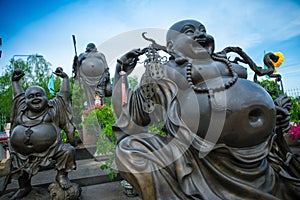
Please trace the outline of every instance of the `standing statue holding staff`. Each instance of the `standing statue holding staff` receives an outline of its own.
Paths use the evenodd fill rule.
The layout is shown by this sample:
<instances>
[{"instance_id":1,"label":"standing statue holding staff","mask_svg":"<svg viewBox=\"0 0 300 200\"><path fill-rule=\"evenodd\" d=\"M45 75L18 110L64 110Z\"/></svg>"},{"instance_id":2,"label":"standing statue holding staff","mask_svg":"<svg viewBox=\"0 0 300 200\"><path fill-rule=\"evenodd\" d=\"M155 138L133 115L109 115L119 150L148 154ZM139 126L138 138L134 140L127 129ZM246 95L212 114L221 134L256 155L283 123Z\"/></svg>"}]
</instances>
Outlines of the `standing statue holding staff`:
<instances>
[{"instance_id":1,"label":"standing statue holding staff","mask_svg":"<svg viewBox=\"0 0 300 200\"><path fill-rule=\"evenodd\" d=\"M95 99L100 97L101 101L101 104L105 104L105 97L112 95L112 89L110 81L110 76L109 69L107 65L106 59L103 53L99 52L96 47L95 44L91 43L88 44L84 53L81 53L78 58L77 56L75 36L73 34L73 39L75 50L75 55L73 64L73 68L74 78L79 80L80 84L83 84L87 100L88 107L92 107L95 103Z\"/></svg>"}]
</instances>

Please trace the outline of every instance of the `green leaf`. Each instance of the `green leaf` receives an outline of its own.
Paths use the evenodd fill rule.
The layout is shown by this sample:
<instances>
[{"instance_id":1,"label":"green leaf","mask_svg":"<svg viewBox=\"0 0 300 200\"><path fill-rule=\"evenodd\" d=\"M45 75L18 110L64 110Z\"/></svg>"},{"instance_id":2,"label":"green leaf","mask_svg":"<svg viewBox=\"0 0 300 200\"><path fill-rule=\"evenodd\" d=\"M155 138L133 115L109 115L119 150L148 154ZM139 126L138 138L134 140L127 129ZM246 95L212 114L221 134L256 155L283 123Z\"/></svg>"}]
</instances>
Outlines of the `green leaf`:
<instances>
[{"instance_id":1,"label":"green leaf","mask_svg":"<svg viewBox=\"0 0 300 200\"><path fill-rule=\"evenodd\" d=\"M117 174L113 172L111 172L107 175L109 175L109 179L112 180L117 176Z\"/></svg>"},{"instance_id":2,"label":"green leaf","mask_svg":"<svg viewBox=\"0 0 300 200\"><path fill-rule=\"evenodd\" d=\"M105 164L101 165L100 168L101 170L105 170L108 169L108 166Z\"/></svg>"}]
</instances>

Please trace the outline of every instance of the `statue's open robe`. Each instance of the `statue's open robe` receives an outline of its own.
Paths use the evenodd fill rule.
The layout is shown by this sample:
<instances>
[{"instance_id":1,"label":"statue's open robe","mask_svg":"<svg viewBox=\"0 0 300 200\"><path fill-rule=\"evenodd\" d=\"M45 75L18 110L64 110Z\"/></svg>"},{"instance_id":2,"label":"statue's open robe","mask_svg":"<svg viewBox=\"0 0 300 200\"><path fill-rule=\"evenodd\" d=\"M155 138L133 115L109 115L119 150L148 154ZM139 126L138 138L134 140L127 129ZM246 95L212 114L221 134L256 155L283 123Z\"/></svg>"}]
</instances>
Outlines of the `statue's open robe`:
<instances>
[{"instance_id":1,"label":"statue's open robe","mask_svg":"<svg viewBox=\"0 0 300 200\"><path fill-rule=\"evenodd\" d=\"M268 199L292 199L300 196L300 179L288 173L281 167L283 163L273 155L271 160L271 151L274 144L275 108L273 101L264 89L251 81L239 78L231 87L225 90L225 100L221 101L216 92L215 100L206 93L196 93L190 88L181 73L182 67L166 66L167 72L165 77L156 81L155 93L150 99L158 105L160 112L145 113L142 107L145 97L141 86L128 94L128 104L124 107L119 119L114 128L118 133L120 139L117 149L116 159L120 172L125 179L129 181L140 194L152 194L153 199L251 199L257 198ZM147 131L146 125L162 121L167 129L167 136L155 135ZM219 112L225 112L225 120L223 126L219 129L218 119L212 122L211 114L217 116ZM205 139L207 131L211 131L210 138L214 138L213 134L217 134L218 129L220 132L216 145ZM221 78L210 79L215 82L222 80L226 82L229 78L221 73ZM221 105L219 110L212 106L212 100ZM227 110L222 111L222 106Z\"/></svg>"},{"instance_id":2,"label":"statue's open robe","mask_svg":"<svg viewBox=\"0 0 300 200\"><path fill-rule=\"evenodd\" d=\"M70 144L66 144L61 141L62 137L60 131L62 129L69 131L74 131L73 125L71 122L71 109L66 99L59 92L56 98L48 101L48 105L44 112L34 120L26 116L26 106L24 92L13 99L13 111L11 116L12 124L10 143L10 151L15 168L24 170L33 175L37 173L39 169L39 166L46 166L52 163L52 159L57 159L56 153L61 152L58 154L63 155L64 149L68 148ZM58 160L56 165L57 169L75 169L75 163L68 163L67 158L63 156L59 156Z\"/></svg>"}]
</instances>

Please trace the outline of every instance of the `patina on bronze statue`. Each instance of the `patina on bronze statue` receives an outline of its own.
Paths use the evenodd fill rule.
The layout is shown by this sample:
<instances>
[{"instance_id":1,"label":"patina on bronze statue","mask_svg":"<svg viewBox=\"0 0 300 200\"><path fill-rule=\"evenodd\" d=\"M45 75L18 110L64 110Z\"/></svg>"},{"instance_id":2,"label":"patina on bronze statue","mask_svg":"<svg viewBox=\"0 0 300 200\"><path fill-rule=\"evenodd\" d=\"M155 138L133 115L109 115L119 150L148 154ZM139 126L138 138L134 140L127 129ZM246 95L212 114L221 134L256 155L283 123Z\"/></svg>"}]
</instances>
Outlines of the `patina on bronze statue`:
<instances>
[{"instance_id":1,"label":"patina on bronze statue","mask_svg":"<svg viewBox=\"0 0 300 200\"><path fill-rule=\"evenodd\" d=\"M25 75L22 70L17 69L13 72L12 79L12 85L14 97L11 116L11 135L9 143L9 148L12 161L12 170L7 179L7 184L10 178L18 178L19 187L18 191L10 199L18 199L24 197L32 190L31 181L32 176L39 172L40 166L47 166L52 163L52 159L56 161L55 168L57 170L56 181L59 186L62 190L67 190L73 186L68 177L68 173L76 168L75 157L75 150L71 143L74 144L74 132L75 128L72 121L72 110L70 100L70 85L68 76L61 68L57 68L54 73L63 79L61 88L54 99L50 100L46 97L46 93L44 89L38 86L31 86L24 92L18 81ZM63 129L67 134L69 143L62 143L60 129Z\"/></svg>"},{"instance_id":2,"label":"patina on bronze statue","mask_svg":"<svg viewBox=\"0 0 300 200\"><path fill-rule=\"evenodd\" d=\"M119 118L114 128L118 136L118 144L116 152L116 163L121 174L134 188L143 199L295 199L300 197L300 183L299 164L295 159L287 165L285 161L289 149L285 148L283 142L278 140L278 134L289 126L288 120L289 116L288 112L280 112L288 109L288 101L282 100L283 104L273 102L269 94L259 85L247 79L247 70L237 63L229 60L226 54L230 48L218 53L214 52L214 38L207 34L204 25L195 20L184 20L173 24L167 34L167 51L171 56L169 61L161 65L164 76L157 78L144 75L141 81L141 85L134 90L127 90L127 105L122 104L120 73L120 62L123 70L129 75L134 68L139 56L145 52L139 49L135 49L122 56L116 67L113 100L114 108ZM166 137L148 132L148 127L156 124L163 121ZM146 97L144 92L145 84L155 85L152 89L153 93L150 97ZM154 108L147 112L142 106L150 100L154 103ZM272 73L274 66L270 66L267 70L255 69L262 74ZM239 53L246 59L245 54L239 47ZM264 60L272 59L269 53Z\"/></svg>"},{"instance_id":3,"label":"patina on bronze statue","mask_svg":"<svg viewBox=\"0 0 300 200\"><path fill-rule=\"evenodd\" d=\"M101 104L105 104L105 97L110 97L112 93L112 87L110 82L110 78L109 69L107 64L106 59L104 54L98 51L94 43L89 43L86 48L85 52L80 54L78 58L75 54L73 65L73 69L74 75L75 80L78 80L80 85L83 84L84 89L86 96L88 108L94 106L95 97L97 96L101 98ZM73 37L74 42L76 37ZM75 41L74 45L75 47Z\"/></svg>"}]
</instances>

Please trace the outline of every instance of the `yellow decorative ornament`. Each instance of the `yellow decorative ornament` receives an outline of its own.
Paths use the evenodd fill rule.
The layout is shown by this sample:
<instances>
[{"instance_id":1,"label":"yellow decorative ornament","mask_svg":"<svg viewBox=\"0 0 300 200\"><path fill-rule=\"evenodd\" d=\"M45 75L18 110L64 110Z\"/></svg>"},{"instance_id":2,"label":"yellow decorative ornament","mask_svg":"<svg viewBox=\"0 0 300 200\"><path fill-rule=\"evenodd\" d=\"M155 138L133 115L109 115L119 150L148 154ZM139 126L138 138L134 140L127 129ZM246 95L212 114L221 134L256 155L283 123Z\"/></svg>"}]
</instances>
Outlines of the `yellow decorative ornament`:
<instances>
[{"instance_id":1,"label":"yellow decorative ornament","mask_svg":"<svg viewBox=\"0 0 300 200\"><path fill-rule=\"evenodd\" d=\"M284 55L280 52L276 52L273 54L277 56L278 57L279 57L277 61L278 62L275 62L271 60L274 66L277 67L281 66L282 62L283 64L284 59Z\"/></svg>"}]
</instances>

